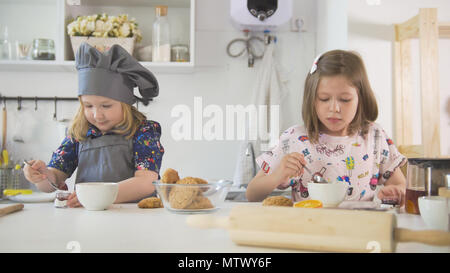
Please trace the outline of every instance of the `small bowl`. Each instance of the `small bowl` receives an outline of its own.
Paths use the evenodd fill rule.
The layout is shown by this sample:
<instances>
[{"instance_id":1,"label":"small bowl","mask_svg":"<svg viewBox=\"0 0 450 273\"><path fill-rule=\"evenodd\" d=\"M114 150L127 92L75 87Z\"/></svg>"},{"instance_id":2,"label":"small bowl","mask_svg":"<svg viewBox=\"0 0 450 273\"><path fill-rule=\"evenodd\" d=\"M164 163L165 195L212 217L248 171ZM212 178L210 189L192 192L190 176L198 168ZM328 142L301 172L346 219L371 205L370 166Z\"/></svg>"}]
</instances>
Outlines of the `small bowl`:
<instances>
[{"instance_id":1,"label":"small bowl","mask_svg":"<svg viewBox=\"0 0 450 273\"><path fill-rule=\"evenodd\" d=\"M449 223L450 203L450 199L445 197L437 196L423 196L418 198L418 202L420 214L426 225L431 229L438 230L449 231Z\"/></svg>"},{"instance_id":2,"label":"small bowl","mask_svg":"<svg viewBox=\"0 0 450 273\"><path fill-rule=\"evenodd\" d=\"M314 183L310 182L312 183L308 183L308 190L310 197L310 199L315 200L320 200L324 207L337 207L345 198L347 193L348 185L345 183L340 182L334 183Z\"/></svg>"},{"instance_id":3,"label":"small bowl","mask_svg":"<svg viewBox=\"0 0 450 273\"><path fill-rule=\"evenodd\" d=\"M222 206L227 194L229 188L232 184L232 181L222 180L214 181L210 180L207 184L171 184L163 183L158 180L153 182L155 186L158 195L162 201L165 208L170 211L176 213L186 213L190 214L201 213L208 213L216 211Z\"/></svg>"},{"instance_id":4,"label":"small bowl","mask_svg":"<svg viewBox=\"0 0 450 273\"><path fill-rule=\"evenodd\" d=\"M78 199L85 209L93 211L104 210L108 208L116 199L118 192L118 184L111 182L85 182L76 184L76 194Z\"/></svg>"}]
</instances>

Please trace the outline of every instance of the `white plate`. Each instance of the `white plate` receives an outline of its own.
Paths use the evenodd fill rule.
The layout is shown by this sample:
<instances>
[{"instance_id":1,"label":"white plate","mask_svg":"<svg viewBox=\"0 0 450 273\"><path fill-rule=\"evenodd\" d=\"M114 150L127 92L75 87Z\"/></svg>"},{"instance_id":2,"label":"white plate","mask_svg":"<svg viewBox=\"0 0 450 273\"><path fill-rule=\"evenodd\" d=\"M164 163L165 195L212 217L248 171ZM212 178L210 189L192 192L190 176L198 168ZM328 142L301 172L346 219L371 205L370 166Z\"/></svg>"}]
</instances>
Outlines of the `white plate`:
<instances>
[{"instance_id":1,"label":"white plate","mask_svg":"<svg viewBox=\"0 0 450 273\"><path fill-rule=\"evenodd\" d=\"M39 192L34 192L31 194L21 194L13 196L8 196L7 198L12 201L18 202L29 203L52 202L53 202L56 196L56 192L47 193Z\"/></svg>"}]
</instances>

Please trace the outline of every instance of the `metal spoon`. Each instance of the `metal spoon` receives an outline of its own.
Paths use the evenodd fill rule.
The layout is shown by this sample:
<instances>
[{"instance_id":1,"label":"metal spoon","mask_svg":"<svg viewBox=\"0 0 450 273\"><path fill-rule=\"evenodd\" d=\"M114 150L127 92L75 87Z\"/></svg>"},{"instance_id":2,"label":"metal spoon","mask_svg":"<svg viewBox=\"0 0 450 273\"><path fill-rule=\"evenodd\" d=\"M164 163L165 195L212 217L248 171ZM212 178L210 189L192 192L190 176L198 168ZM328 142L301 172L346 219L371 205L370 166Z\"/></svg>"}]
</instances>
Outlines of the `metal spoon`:
<instances>
[{"instance_id":1,"label":"metal spoon","mask_svg":"<svg viewBox=\"0 0 450 273\"><path fill-rule=\"evenodd\" d=\"M303 166L303 167L312 177L313 182L316 183L328 183L323 177L317 174L315 174L313 175L311 171L310 172L309 168L304 165Z\"/></svg>"},{"instance_id":2,"label":"metal spoon","mask_svg":"<svg viewBox=\"0 0 450 273\"><path fill-rule=\"evenodd\" d=\"M60 190L54 182L50 181L48 174L47 176L47 180L52 187L56 190ZM31 164L25 160L24 159L24 163L30 167L31 167Z\"/></svg>"}]
</instances>

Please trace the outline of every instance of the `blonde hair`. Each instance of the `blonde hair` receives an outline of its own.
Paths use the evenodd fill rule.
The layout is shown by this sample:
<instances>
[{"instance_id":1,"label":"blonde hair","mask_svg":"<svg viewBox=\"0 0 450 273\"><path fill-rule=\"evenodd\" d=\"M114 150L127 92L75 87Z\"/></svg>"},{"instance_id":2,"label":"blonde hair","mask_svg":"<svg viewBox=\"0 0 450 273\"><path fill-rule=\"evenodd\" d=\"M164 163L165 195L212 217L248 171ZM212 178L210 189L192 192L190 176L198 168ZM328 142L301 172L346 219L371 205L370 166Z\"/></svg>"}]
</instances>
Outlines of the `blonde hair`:
<instances>
[{"instance_id":1,"label":"blonde hair","mask_svg":"<svg viewBox=\"0 0 450 273\"><path fill-rule=\"evenodd\" d=\"M376 99L369 82L362 58L356 52L339 50L332 50L322 55L317 62L317 69L312 73L308 73L307 77L305 81L302 109L302 116L307 133L309 138L312 143L317 143L319 136L319 129L320 123L315 106L317 90L320 81L322 77L335 76L341 75L346 77L352 86L357 89L358 99L357 111L354 118L350 124L348 130L349 136L361 130L361 135L366 135L371 122L375 121L378 115L378 109Z\"/></svg>"},{"instance_id":2,"label":"blonde hair","mask_svg":"<svg viewBox=\"0 0 450 273\"><path fill-rule=\"evenodd\" d=\"M122 135L125 135L126 139L129 139L134 136L140 125L147 119L145 115L137 110L134 106L121 102L120 101L123 112L123 117L122 121L113 128L111 132ZM78 141L83 141L87 139L86 135L90 124L87 120L84 114L84 105L79 97L80 106L68 131L68 135Z\"/></svg>"}]
</instances>

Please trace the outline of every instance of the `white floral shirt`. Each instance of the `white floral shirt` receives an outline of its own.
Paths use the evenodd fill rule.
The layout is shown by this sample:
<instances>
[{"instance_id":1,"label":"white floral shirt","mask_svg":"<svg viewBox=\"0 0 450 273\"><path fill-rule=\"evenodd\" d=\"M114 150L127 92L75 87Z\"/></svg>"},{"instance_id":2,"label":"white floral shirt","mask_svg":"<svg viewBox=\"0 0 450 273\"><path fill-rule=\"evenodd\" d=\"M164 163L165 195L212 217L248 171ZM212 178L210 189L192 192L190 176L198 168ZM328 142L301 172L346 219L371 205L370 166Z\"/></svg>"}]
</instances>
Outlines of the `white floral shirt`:
<instances>
[{"instance_id":1,"label":"white floral shirt","mask_svg":"<svg viewBox=\"0 0 450 273\"><path fill-rule=\"evenodd\" d=\"M392 141L378 124L372 123L369 128L368 133L364 136L358 135L338 137L320 133L318 143L312 144L309 140L304 126L293 126L283 132L277 145L271 151L263 153L255 161L266 174L271 174L278 166L285 155L293 152L297 152L304 155L308 167L313 174L318 173L328 181L345 183L349 185L346 200L356 200L369 201L373 200L376 187L384 183L392 174L396 168L401 166L406 162L406 158L400 154ZM277 188L283 189L292 186L292 200L296 202L309 199L307 184L311 181L311 175L305 171L301 176L288 179Z\"/></svg>"}]
</instances>

